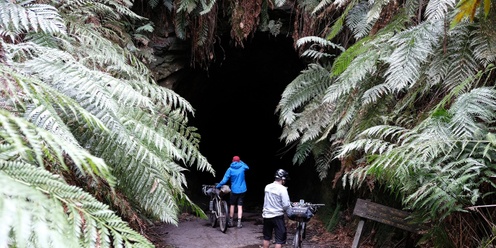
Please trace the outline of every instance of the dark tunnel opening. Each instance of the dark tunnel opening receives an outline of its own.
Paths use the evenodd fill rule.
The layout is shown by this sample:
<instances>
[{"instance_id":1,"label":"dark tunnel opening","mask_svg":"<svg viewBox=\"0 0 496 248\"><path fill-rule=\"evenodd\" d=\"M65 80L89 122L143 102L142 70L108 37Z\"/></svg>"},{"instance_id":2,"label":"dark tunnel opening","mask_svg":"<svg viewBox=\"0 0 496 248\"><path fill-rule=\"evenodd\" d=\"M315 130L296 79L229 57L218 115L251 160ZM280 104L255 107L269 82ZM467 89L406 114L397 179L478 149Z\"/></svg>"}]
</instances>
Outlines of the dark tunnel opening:
<instances>
[{"instance_id":1,"label":"dark tunnel opening","mask_svg":"<svg viewBox=\"0 0 496 248\"><path fill-rule=\"evenodd\" d=\"M191 199L201 207L209 200L201 194L201 185L220 182L234 155L238 155L251 169L245 174L248 188L245 199L245 209L259 209L263 205L264 186L273 181L275 172L279 167L289 171L291 179L286 185L292 201L303 199L313 202L317 201L319 189L321 183L310 160L302 165L292 165L294 148L287 147L279 138L282 132L275 110L285 88L300 72L305 66L294 49L292 39L281 35L274 37L267 33L258 33L246 42L243 48L235 47L225 41L218 45L217 62L212 65L207 72L197 72L190 75L176 86L175 91L191 103L195 110L195 116L190 119L190 124L198 128L198 132L201 136L200 151L216 169L216 176L192 168L185 174L189 185L186 192Z\"/></svg>"}]
</instances>

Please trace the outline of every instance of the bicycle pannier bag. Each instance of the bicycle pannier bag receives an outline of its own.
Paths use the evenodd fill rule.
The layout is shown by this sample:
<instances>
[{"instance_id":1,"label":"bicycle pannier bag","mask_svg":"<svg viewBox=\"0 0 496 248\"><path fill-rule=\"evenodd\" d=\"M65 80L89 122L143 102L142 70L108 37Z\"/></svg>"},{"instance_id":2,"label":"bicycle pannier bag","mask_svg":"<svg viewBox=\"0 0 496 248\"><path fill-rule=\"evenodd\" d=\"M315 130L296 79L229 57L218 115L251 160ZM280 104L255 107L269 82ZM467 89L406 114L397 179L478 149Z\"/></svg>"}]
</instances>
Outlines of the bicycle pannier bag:
<instances>
[{"instance_id":1,"label":"bicycle pannier bag","mask_svg":"<svg viewBox=\"0 0 496 248\"><path fill-rule=\"evenodd\" d=\"M231 190L229 186L227 185L223 185L220 190L222 193L223 194L227 194L231 192Z\"/></svg>"},{"instance_id":2,"label":"bicycle pannier bag","mask_svg":"<svg viewBox=\"0 0 496 248\"><path fill-rule=\"evenodd\" d=\"M289 207L287 211L287 215L289 219L294 220L303 219L304 221L308 221L313 215L313 214L309 208L310 207Z\"/></svg>"}]
</instances>

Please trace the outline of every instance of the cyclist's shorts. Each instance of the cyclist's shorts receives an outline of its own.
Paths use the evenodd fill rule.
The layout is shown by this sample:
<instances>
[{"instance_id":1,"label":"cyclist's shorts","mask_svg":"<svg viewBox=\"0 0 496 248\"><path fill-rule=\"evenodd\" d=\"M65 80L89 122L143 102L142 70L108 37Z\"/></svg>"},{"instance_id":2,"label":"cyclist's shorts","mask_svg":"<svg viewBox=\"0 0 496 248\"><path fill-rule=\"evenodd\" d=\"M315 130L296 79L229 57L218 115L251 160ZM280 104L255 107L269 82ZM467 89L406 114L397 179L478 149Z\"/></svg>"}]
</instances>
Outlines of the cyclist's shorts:
<instances>
[{"instance_id":1,"label":"cyclist's shorts","mask_svg":"<svg viewBox=\"0 0 496 248\"><path fill-rule=\"evenodd\" d=\"M243 201L245 194L246 193L234 194L236 193L231 193L230 196L230 205L236 205L241 206L243 205Z\"/></svg>"},{"instance_id":2,"label":"cyclist's shorts","mask_svg":"<svg viewBox=\"0 0 496 248\"><path fill-rule=\"evenodd\" d=\"M266 240L271 240L272 238L273 230L274 232L275 244L285 244L286 242L287 235L285 222L284 220L284 216L282 215L283 216L279 216L272 218L264 218L263 221L263 239Z\"/></svg>"}]
</instances>

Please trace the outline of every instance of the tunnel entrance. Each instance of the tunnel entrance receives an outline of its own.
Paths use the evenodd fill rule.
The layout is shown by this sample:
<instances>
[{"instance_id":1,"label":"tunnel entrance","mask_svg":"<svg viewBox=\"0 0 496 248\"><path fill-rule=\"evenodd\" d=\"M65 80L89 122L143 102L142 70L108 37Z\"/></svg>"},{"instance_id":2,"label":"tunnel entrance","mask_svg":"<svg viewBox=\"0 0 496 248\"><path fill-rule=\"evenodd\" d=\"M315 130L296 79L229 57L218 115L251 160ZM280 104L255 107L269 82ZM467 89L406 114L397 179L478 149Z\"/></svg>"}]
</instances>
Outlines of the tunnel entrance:
<instances>
[{"instance_id":1,"label":"tunnel entrance","mask_svg":"<svg viewBox=\"0 0 496 248\"><path fill-rule=\"evenodd\" d=\"M320 184L313 166L291 164L294 151L278 139L282 132L275 109L285 88L305 67L293 47L293 39L281 35L274 37L267 33L257 33L245 43L244 48L234 47L225 40L217 45L216 62L210 66L208 72L193 72L176 86L175 91L191 103L195 109L195 116L189 120L191 125L197 127L201 136L200 151L216 169L216 178L207 173L193 170L185 173L188 181L187 194L196 202L208 199L201 194L201 185L220 182L234 155L239 156L251 168L246 174L248 191L245 198L245 208L256 208L262 205L265 185L273 181L274 172L279 168L289 171L291 179L287 184L291 200L295 201L301 198L309 199L317 194L310 193Z\"/></svg>"}]
</instances>

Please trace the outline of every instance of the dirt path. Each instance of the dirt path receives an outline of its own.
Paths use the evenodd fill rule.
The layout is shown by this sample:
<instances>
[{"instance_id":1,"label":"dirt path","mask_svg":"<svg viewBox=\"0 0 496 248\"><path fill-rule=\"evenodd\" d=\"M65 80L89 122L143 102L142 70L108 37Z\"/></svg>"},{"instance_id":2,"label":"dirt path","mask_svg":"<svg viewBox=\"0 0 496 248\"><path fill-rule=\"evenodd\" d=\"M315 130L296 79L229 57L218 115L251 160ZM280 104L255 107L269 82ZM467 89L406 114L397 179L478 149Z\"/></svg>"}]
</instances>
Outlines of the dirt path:
<instances>
[{"instance_id":1,"label":"dirt path","mask_svg":"<svg viewBox=\"0 0 496 248\"><path fill-rule=\"evenodd\" d=\"M218 227L212 228L208 220L199 218L189 214L183 214L177 227L173 225L165 224L156 225L150 228L149 232L152 240L157 248L247 248L257 248L261 247L262 242L262 221L261 214L257 213L244 212L243 228L231 227L223 234ZM307 236L303 244L306 248L331 248L348 247L330 243L328 241L324 242L321 238L321 233L313 229L310 222L307 231ZM291 247L291 243L293 239L294 223L288 220L288 238L287 243L284 247Z\"/></svg>"}]
</instances>

